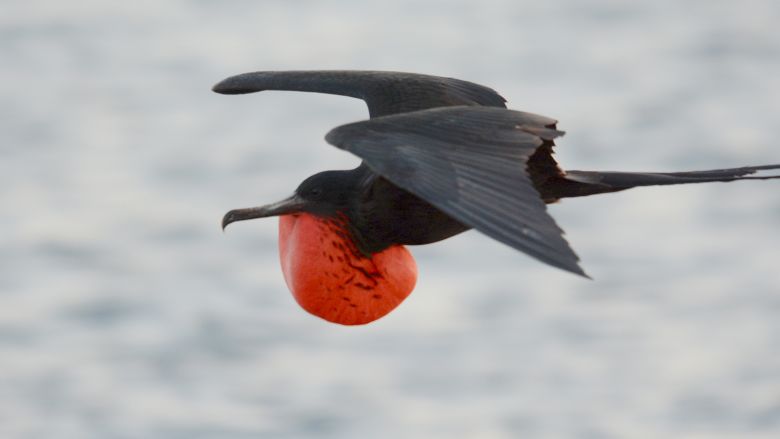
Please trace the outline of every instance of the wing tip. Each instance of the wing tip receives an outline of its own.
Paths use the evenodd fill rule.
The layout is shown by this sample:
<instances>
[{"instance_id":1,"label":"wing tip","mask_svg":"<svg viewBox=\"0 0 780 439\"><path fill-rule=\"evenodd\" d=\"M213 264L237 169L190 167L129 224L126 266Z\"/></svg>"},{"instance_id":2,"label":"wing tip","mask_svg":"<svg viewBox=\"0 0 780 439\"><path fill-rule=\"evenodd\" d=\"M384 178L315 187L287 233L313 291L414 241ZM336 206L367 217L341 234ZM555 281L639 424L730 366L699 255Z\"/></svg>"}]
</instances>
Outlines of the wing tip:
<instances>
[{"instance_id":1,"label":"wing tip","mask_svg":"<svg viewBox=\"0 0 780 439\"><path fill-rule=\"evenodd\" d=\"M214 85L211 89L214 92L227 95L242 94L250 93L251 91L239 85L237 79L236 81L237 76L231 76L221 81Z\"/></svg>"},{"instance_id":2,"label":"wing tip","mask_svg":"<svg viewBox=\"0 0 780 439\"><path fill-rule=\"evenodd\" d=\"M224 79L213 86L211 90L219 94L232 95L253 93L265 90L261 81L265 80L267 72L250 72L231 76Z\"/></svg>"},{"instance_id":3,"label":"wing tip","mask_svg":"<svg viewBox=\"0 0 780 439\"><path fill-rule=\"evenodd\" d=\"M590 275L586 273L582 267L577 264L577 271L575 271L571 272L586 279L592 281L593 279Z\"/></svg>"},{"instance_id":4,"label":"wing tip","mask_svg":"<svg viewBox=\"0 0 780 439\"><path fill-rule=\"evenodd\" d=\"M545 262L555 267L571 273L589 280L593 280L593 278L588 274L584 270L579 263L579 259L574 260L561 262L555 261L555 262L544 260L541 262Z\"/></svg>"}]
</instances>

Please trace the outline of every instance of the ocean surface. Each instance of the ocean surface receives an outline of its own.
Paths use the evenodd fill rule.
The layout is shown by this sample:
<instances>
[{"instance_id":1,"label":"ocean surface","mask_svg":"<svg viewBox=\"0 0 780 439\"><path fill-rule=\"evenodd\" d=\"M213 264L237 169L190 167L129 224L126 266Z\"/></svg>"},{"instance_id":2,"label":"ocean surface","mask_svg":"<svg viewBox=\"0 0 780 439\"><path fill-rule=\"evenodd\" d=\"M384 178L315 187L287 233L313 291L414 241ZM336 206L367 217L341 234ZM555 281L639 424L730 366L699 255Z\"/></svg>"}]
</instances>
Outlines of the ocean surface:
<instances>
[{"instance_id":1,"label":"ocean surface","mask_svg":"<svg viewBox=\"0 0 780 439\"><path fill-rule=\"evenodd\" d=\"M546 266L473 231L435 245L413 248L420 270L418 286L406 302L385 318L364 327L339 327L305 313L292 300L278 266L275 219L240 223L221 233L220 218L228 209L258 205L288 196L302 179L319 170L353 167L358 159L325 144L323 136L331 127L368 117L363 102L336 96L275 92L241 96L214 95L209 87L226 76L253 70L310 69L389 69L458 77L494 87L516 108L557 118L568 134L559 142L557 159L569 169L669 171L780 163L780 1L665 0L629 2L614 0L487 1L190 1L3 0L0 11L0 438L585 438L780 438L780 181L763 181L638 189L618 194L570 200L549 207L592 278L592 282Z\"/></svg>"}]
</instances>

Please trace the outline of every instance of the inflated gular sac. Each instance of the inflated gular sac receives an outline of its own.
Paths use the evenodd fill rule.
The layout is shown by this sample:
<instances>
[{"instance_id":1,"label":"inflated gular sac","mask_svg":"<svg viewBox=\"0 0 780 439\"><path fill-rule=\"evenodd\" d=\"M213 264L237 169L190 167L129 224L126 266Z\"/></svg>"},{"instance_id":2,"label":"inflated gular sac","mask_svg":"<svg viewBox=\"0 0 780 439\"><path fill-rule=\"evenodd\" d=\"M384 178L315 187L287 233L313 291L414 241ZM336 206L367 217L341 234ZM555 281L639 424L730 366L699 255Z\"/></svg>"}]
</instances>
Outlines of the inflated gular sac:
<instances>
[{"instance_id":1,"label":"inflated gular sac","mask_svg":"<svg viewBox=\"0 0 780 439\"><path fill-rule=\"evenodd\" d=\"M347 325L357 325L369 323L382 317L398 306L413 290L417 277L417 267L412 255L404 246L396 245L367 257L359 252L343 222L338 219L320 217L306 213L280 216L279 229L279 247L282 270L289 289L300 306L310 313L331 322Z\"/></svg>"}]
</instances>

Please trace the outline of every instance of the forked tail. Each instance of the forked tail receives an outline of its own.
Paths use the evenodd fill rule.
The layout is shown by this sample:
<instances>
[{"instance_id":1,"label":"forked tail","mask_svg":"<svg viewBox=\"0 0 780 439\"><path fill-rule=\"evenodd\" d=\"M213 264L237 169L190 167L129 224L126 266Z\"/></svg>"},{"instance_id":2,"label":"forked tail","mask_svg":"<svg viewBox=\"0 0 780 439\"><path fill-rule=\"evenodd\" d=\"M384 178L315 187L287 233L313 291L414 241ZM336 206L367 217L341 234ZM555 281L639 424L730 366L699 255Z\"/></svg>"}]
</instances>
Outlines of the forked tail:
<instances>
[{"instance_id":1,"label":"forked tail","mask_svg":"<svg viewBox=\"0 0 780 439\"><path fill-rule=\"evenodd\" d=\"M564 196L568 197L589 195L599 193L614 192L641 186L666 185L714 182L727 182L739 180L757 180L780 179L780 164L773 165L755 166L716 170L660 173L621 172L575 171L567 171L564 178L571 183ZM769 175L753 175L773 170L778 172L768 172Z\"/></svg>"}]
</instances>

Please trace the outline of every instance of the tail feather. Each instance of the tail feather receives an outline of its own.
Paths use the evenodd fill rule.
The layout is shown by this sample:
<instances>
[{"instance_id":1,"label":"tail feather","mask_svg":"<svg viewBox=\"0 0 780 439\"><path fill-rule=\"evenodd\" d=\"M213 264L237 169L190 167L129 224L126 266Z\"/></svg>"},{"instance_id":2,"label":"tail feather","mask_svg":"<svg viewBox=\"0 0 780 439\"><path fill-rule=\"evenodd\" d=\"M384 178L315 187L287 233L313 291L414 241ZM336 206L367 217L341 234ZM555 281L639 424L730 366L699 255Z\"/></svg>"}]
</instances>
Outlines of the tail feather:
<instances>
[{"instance_id":1,"label":"tail feather","mask_svg":"<svg viewBox=\"0 0 780 439\"><path fill-rule=\"evenodd\" d=\"M567 171L565 175L566 180L593 186L591 193L608 192L613 192L640 186L667 185L714 182L727 182L739 180L757 180L780 179L780 173L771 173L774 175L752 175L758 172L763 171L780 170L780 164L771 165L754 166L726 169L699 171L661 173L609 172L587 171Z\"/></svg>"}]
</instances>

